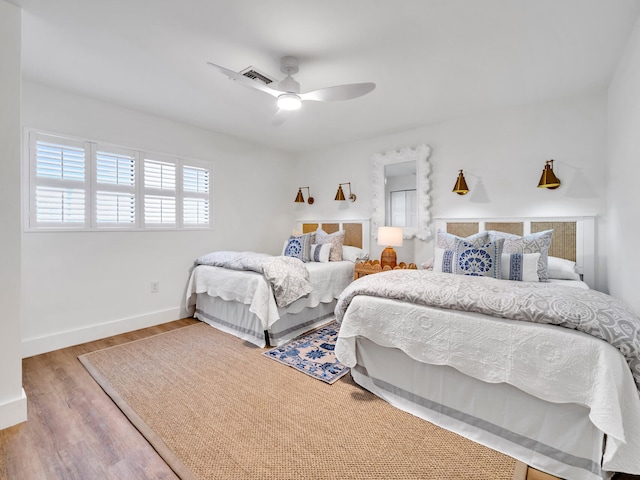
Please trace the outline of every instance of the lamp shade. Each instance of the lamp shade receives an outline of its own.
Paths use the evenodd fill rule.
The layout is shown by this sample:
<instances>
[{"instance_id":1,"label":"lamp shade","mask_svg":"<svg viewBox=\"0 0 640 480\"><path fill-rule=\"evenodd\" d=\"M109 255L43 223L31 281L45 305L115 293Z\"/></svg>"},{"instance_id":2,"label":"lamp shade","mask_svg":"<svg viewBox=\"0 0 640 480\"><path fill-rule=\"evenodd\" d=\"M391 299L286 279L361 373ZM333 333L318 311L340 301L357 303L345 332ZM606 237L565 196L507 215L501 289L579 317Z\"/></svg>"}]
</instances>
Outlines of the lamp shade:
<instances>
[{"instance_id":1,"label":"lamp shade","mask_svg":"<svg viewBox=\"0 0 640 480\"><path fill-rule=\"evenodd\" d=\"M293 201L296 203L304 203L304 198L300 187L299 190L297 194L296 199Z\"/></svg>"},{"instance_id":2,"label":"lamp shade","mask_svg":"<svg viewBox=\"0 0 640 480\"><path fill-rule=\"evenodd\" d=\"M402 246L403 242L403 229L400 227L378 227L378 245L391 246Z\"/></svg>"},{"instance_id":3,"label":"lamp shade","mask_svg":"<svg viewBox=\"0 0 640 480\"><path fill-rule=\"evenodd\" d=\"M344 201L345 199L344 193L341 185L340 184L336 195L334 200L339 201Z\"/></svg>"}]
</instances>

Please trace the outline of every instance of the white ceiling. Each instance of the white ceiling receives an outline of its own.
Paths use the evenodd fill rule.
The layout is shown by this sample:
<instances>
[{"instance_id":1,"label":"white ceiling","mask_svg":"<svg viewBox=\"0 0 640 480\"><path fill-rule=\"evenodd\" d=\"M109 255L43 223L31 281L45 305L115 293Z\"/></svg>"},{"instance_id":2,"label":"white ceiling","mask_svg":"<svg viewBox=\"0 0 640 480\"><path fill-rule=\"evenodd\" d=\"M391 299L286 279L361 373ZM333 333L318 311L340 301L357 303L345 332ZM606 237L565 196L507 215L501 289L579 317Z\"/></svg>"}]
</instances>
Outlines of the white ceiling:
<instances>
[{"instance_id":1,"label":"white ceiling","mask_svg":"<svg viewBox=\"0 0 640 480\"><path fill-rule=\"evenodd\" d=\"M640 11L640 0L142 0L12 0L23 8L23 75L25 79L294 152L309 150L397 131L489 109L523 105L545 100L591 92L606 88ZM291 54L300 58L300 72L294 77L300 82L303 92L344 83L375 82L378 88L370 94L354 100L332 103L305 102L302 109L282 126L271 126L271 118L276 110L274 98L231 81L206 64L207 60L237 71L250 66L280 80L279 58Z\"/></svg>"}]
</instances>

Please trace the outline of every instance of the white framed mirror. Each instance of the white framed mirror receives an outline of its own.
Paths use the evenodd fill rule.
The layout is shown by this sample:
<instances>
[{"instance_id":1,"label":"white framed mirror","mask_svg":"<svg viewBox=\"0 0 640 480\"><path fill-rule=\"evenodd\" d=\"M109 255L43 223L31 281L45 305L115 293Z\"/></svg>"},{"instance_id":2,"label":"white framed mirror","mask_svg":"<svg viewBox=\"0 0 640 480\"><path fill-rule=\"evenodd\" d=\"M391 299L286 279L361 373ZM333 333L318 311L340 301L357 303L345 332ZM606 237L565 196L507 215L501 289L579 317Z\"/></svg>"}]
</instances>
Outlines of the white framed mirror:
<instances>
[{"instance_id":1,"label":"white framed mirror","mask_svg":"<svg viewBox=\"0 0 640 480\"><path fill-rule=\"evenodd\" d=\"M416 238L426 241L432 235L428 225L430 221L430 181L428 177L431 169L428 159L431 150L428 145L423 144L415 147L408 147L387 152L375 153L372 157L372 223L373 233L377 238L377 229L381 226L402 226L405 239Z\"/></svg>"}]
</instances>

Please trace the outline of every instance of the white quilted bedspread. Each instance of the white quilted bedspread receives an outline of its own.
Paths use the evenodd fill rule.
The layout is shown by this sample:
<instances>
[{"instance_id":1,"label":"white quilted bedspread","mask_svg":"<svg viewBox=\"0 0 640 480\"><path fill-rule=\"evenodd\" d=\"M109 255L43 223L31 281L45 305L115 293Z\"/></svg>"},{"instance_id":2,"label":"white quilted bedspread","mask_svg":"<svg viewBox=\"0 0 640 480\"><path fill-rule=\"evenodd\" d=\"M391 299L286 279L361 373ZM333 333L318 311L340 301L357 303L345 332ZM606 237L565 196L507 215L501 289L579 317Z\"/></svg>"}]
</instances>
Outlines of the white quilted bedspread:
<instances>
[{"instance_id":1,"label":"white quilted bedspread","mask_svg":"<svg viewBox=\"0 0 640 480\"><path fill-rule=\"evenodd\" d=\"M556 326L497 318L478 313L447 310L395 300L360 295L353 298L342 320L335 356L346 365L352 367L356 364L355 340L357 336L365 337L382 346L400 349L415 360L431 364L451 366L472 377L491 383L505 382L541 399L558 403L574 403L589 406L591 422L609 436L603 459L605 469L611 471L640 471L640 401L634 380L623 355L614 346L582 332Z\"/></svg>"},{"instance_id":2,"label":"white quilted bedspread","mask_svg":"<svg viewBox=\"0 0 640 480\"><path fill-rule=\"evenodd\" d=\"M265 330L272 326L279 318L284 309L278 308L275 301L271 286L261 273L233 270L213 266L199 265L192 271L189 281L186 294L187 306L194 301L193 295L203 293L229 301L235 301L249 306L249 310L260 319ZM316 307L320 302L327 303L336 299L353 278L354 263L346 261L341 262L317 263L308 263L304 265L309 272L309 282L312 288L310 293L290 304L285 310L289 313L298 313L304 309Z\"/></svg>"}]
</instances>

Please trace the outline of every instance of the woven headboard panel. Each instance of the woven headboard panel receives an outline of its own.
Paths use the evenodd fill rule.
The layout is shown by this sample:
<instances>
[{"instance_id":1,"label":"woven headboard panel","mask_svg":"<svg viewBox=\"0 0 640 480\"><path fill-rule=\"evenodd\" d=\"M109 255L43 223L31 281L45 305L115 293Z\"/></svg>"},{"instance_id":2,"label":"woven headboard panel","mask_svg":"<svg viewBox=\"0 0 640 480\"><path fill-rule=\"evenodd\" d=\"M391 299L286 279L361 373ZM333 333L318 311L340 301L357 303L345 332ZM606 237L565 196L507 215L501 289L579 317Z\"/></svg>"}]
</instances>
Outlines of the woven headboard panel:
<instances>
[{"instance_id":1,"label":"woven headboard panel","mask_svg":"<svg viewBox=\"0 0 640 480\"><path fill-rule=\"evenodd\" d=\"M531 232L533 233L552 229L554 230L551 247L550 246L549 255L566 259L576 261L576 235L577 227L576 222L532 222L531 227Z\"/></svg>"},{"instance_id":2,"label":"woven headboard panel","mask_svg":"<svg viewBox=\"0 0 640 480\"><path fill-rule=\"evenodd\" d=\"M353 246L357 247L369 252L370 243L369 220L352 220L330 221L319 221L315 222L305 221L300 221L300 230L304 233L309 233L315 231L320 227L327 233L333 233L339 230L345 230L345 236L344 245Z\"/></svg>"},{"instance_id":3,"label":"woven headboard panel","mask_svg":"<svg viewBox=\"0 0 640 480\"><path fill-rule=\"evenodd\" d=\"M454 235L462 237L467 237L474 234L479 232L479 222L457 222L455 223L448 223L446 226L446 231Z\"/></svg>"},{"instance_id":4,"label":"woven headboard panel","mask_svg":"<svg viewBox=\"0 0 640 480\"><path fill-rule=\"evenodd\" d=\"M436 219L436 227L458 236L466 237L483 230L496 230L520 236L547 230L553 229L554 233L549 253L550 256L568 259L576 262L576 270L583 275L583 280L593 289L595 278L595 217L572 217L560 218L550 217L552 218L498 219Z\"/></svg>"}]
</instances>

